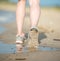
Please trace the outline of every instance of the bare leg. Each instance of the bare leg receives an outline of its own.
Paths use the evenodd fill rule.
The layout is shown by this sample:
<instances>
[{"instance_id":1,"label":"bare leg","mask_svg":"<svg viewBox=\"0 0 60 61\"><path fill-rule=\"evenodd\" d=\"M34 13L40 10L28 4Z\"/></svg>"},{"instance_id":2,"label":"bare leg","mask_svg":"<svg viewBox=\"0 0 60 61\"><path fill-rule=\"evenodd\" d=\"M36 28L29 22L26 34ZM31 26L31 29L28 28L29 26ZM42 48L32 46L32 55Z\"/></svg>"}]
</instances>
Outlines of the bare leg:
<instances>
[{"instance_id":1,"label":"bare leg","mask_svg":"<svg viewBox=\"0 0 60 61\"><path fill-rule=\"evenodd\" d=\"M40 15L40 9L39 4L39 0L29 0L30 4L30 14L31 26L29 34L29 41L27 46L33 49L34 47L34 49L38 47L39 46L38 41L38 29L35 27L37 26Z\"/></svg>"},{"instance_id":2,"label":"bare leg","mask_svg":"<svg viewBox=\"0 0 60 61\"><path fill-rule=\"evenodd\" d=\"M23 41L22 43L22 38L20 38L24 36L24 34L22 30L24 17L25 17L25 4L26 0L18 0L17 8L16 13L16 17L17 25L17 29L18 31L16 37L16 44L17 52L22 51L22 47L23 47L22 45ZM18 45L18 43L19 43L19 44Z\"/></svg>"},{"instance_id":3,"label":"bare leg","mask_svg":"<svg viewBox=\"0 0 60 61\"><path fill-rule=\"evenodd\" d=\"M16 13L17 26L18 31L17 34L18 35L23 36L22 28L23 26L23 22L25 15L25 4L26 0L18 0L17 8Z\"/></svg>"},{"instance_id":4,"label":"bare leg","mask_svg":"<svg viewBox=\"0 0 60 61\"><path fill-rule=\"evenodd\" d=\"M39 0L29 0L30 4L30 17L31 23L31 27L36 27L37 26L40 15L40 11Z\"/></svg>"}]
</instances>

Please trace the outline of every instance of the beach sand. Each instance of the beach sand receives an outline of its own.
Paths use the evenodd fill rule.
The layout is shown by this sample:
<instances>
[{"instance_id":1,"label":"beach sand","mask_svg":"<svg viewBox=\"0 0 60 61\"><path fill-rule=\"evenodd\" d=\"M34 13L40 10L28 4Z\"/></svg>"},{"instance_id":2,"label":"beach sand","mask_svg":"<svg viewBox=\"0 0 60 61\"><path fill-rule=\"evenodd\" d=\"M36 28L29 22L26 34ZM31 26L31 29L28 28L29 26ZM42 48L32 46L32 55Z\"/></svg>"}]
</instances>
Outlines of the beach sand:
<instances>
[{"instance_id":1,"label":"beach sand","mask_svg":"<svg viewBox=\"0 0 60 61\"><path fill-rule=\"evenodd\" d=\"M24 57L24 54L21 58L21 54L0 54L0 61L60 61L60 52L59 51L55 51L51 52L52 51L48 52L49 51L44 52L40 51L41 52L33 52L27 53Z\"/></svg>"},{"instance_id":2,"label":"beach sand","mask_svg":"<svg viewBox=\"0 0 60 61\"><path fill-rule=\"evenodd\" d=\"M50 8L41 8L41 16L39 20L38 26L40 34L39 35L39 41L40 43L41 41L40 46L48 46L58 48L60 48L60 9ZM17 54L0 54L0 61L60 61L60 51L38 51L36 52L30 52L25 54L27 55L23 54L22 56L26 55L24 56L27 58L23 59L16 59L16 57L20 57L21 58L20 54L15 55ZM13 22L2 24L0 24L0 26L2 26L7 29L6 31L1 34L0 35L0 41L1 41L8 44L15 44L15 39L17 32L17 28L15 19ZM24 23L23 30L26 34L27 33L29 29L30 25L29 16L29 8L26 8L26 12L27 12ZM0 4L0 10L12 11L15 12L16 10L16 5L7 5L9 4L3 5L5 4Z\"/></svg>"}]
</instances>

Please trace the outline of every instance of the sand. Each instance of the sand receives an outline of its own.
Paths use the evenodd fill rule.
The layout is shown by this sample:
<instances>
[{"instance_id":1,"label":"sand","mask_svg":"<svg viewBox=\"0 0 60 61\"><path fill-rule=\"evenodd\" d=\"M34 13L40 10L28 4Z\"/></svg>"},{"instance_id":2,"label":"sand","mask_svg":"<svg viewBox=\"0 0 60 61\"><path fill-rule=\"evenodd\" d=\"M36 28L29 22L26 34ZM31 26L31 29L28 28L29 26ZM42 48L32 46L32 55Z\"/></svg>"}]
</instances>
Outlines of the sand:
<instances>
[{"instance_id":1,"label":"sand","mask_svg":"<svg viewBox=\"0 0 60 61\"><path fill-rule=\"evenodd\" d=\"M52 8L41 8L41 16L39 20L38 26L40 34L39 35L39 41L41 42L40 45L41 46L48 46L58 48L60 48L60 10ZM21 58L20 54L15 55L17 54L0 54L0 61L60 61L60 51L38 51L36 52L32 52L26 53L26 56L25 54L21 55L27 58L25 59L16 59L16 57L17 57ZM0 24L0 26L2 26L8 29L8 31L7 29L4 33L0 34L0 41L1 41L8 44L15 44L15 38L17 31L16 21L12 21L14 22L4 24ZM27 12L24 23L23 30L26 34L27 33L29 29L30 25L29 16L29 8L26 8L26 12ZM6 4L7 5L1 4L0 5L0 10L12 11L15 12L16 10L16 5L12 5L14 6L10 5Z\"/></svg>"},{"instance_id":2,"label":"sand","mask_svg":"<svg viewBox=\"0 0 60 61\"><path fill-rule=\"evenodd\" d=\"M60 61L60 51L48 51L50 52L46 51L46 52L41 51L39 52L31 52L26 54L26 56L24 53L22 57L21 54L0 54L0 61Z\"/></svg>"}]
</instances>

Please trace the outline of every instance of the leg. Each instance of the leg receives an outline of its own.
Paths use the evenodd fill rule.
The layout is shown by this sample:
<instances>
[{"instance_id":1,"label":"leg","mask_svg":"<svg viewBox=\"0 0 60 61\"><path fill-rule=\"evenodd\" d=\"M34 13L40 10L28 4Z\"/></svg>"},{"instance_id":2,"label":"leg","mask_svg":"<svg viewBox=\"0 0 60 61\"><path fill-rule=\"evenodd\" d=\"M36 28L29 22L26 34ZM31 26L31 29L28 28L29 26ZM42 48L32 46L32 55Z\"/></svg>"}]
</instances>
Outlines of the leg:
<instances>
[{"instance_id":1,"label":"leg","mask_svg":"<svg viewBox=\"0 0 60 61\"><path fill-rule=\"evenodd\" d=\"M40 11L39 0L29 0L30 4L30 17L31 23L31 27L36 27L37 26L40 15Z\"/></svg>"},{"instance_id":2,"label":"leg","mask_svg":"<svg viewBox=\"0 0 60 61\"><path fill-rule=\"evenodd\" d=\"M31 28L29 32L29 36L28 41L29 39L28 46L28 47L33 48L37 48L39 46L38 39L38 33L39 35L38 30L36 27L37 26L40 14L40 13L39 0L29 0L30 4L30 16L31 24Z\"/></svg>"},{"instance_id":3,"label":"leg","mask_svg":"<svg viewBox=\"0 0 60 61\"><path fill-rule=\"evenodd\" d=\"M22 32L23 33L22 31L23 23L23 22L25 15L25 4L26 0L18 0L17 8L16 13L17 26L18 31L17 34L21 36L23 36Z\"/></svg>"},{"instance_id":4,"label":"leg","mask_svg":"<svg viewBox=\"0 0 60 61\"><path fill-rule=\"evenodd\" d=\"M16 12L16 16L17 26L18 31L16 37L16 43L17 51L22 50L22 46L23 48L22 43L23 43L22 40L23 42L24 33L22 32L23 22L25 15L25 4L26 0L18 0L17 8Z\"/></svg>"}]
</instances>

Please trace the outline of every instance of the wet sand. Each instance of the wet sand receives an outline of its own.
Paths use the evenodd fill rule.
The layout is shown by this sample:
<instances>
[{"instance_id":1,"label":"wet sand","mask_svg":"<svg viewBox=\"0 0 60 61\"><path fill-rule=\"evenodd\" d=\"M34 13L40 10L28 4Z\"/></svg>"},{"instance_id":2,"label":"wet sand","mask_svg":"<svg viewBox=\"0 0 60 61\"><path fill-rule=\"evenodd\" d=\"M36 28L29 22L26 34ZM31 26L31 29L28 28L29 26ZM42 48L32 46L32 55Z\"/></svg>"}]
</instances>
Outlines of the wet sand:
<instances>
[{"instance_id":1,"label":"wet sand","mask_svg":"<svg viewBox=\"0 0 60 61\"><path fill-rule=\"evenodd\" d=\"M48 46L58 48L60 48L60 10L55 9L51 8L41 8L41 16L39 21L38 26L40 32L39 37L39 41L40 43L41 41L40 46ZM20 54L15 55L17 54L0 54L0 61L17 61L15 58L15 57L19 57L20 58L25 55L25 57L26 57L28 58L24 59L24 61L60 61L60 51L40 51L36 52L30 52L25 54L27 55L23 54L21 57ZM14 18L9 24L9 22L7 23L1 23L0 26L1 26L7 29L6 31L0 34L0 42L2 42L8 44L15 44L15 38L17 30L16 21ZM26 12L27 12L24 23L23 30L26 34L27 33L29 29L30 25L29 16L29 8L26 8ZM15 12L16 10L16 5L10 6L12 5L6 5L6 7L3 3L3 5L0 5L0 10L6 11L10 11ZM18 59L18 61L22 61L22 60ZM8 10L7 8L8 6Z\"/></svg>"},{"instance_id":2,"label":"wet sand","mask_svg":"<svg viewBox=\"0 0 60 61\"><path fill-rule=\"evenodd\" d=\"M54 52L48 51L50 52L46 51L46 52L41 51L39 52L32 52L21 55L22 54L0 54L0 61L60 61L60 51L52 51Z\"/></svg>"}]
</instances>

